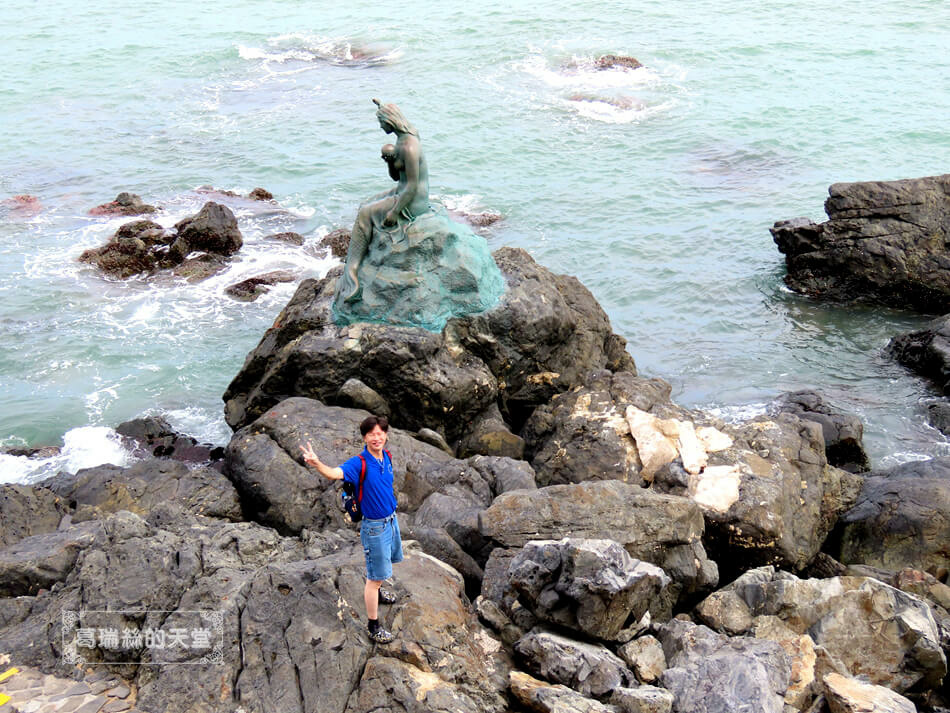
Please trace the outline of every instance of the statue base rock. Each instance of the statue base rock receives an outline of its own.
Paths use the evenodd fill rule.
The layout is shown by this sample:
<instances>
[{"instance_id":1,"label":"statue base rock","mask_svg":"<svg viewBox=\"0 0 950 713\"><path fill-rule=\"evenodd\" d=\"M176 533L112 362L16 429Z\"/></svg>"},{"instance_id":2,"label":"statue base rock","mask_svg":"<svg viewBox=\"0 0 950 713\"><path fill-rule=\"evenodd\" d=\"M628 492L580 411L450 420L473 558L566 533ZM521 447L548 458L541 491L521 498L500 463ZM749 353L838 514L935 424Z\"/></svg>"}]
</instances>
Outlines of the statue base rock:
<instances>
[{"instance_id":1,"label":"statue base rock","mask_svg":"<svg viewBox=\"0 0 950 713\"><path fill-rule=\"evenodd\" d=\"M408 224L387 229L374 226L374 235L357 275L362 289L360 299L346 303L338 286L333 305L333 320L338 325L366 322L419 327L439 333L450 318L485 312L498 303L505 289L505 281L488 248L486 241L464 225L453 222L442 208L434 208Z\"/></svg>"}]
</instances>

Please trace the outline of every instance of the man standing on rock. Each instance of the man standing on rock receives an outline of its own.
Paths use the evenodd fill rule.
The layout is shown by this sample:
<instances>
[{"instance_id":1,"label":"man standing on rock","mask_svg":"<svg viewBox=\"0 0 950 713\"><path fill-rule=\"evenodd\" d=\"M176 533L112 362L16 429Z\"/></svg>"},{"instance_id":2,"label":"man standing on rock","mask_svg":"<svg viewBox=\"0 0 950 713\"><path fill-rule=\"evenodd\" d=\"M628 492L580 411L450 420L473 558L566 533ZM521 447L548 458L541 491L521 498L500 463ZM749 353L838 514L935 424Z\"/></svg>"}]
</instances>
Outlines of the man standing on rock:
<instances>
[{"instance_id":1,"label":"man standing on rock","mask_svg":"<svg viewBox=\"0 0 950 713\"><path fill-rule=\"evenodd\" d=\"M393 487L394 477L391 456L384 448L388 437L388 420L384 417L369 416L359 426L365 445L362 453L349 459L338 467L329 467L317 457L310 442L301 447L304 462L332 481L343 479L361 493L360 505L363 515L360 528L360 536L366 560L367 579L364 591L364 600L368 618L369 635L376 643L388 643L394 639L394 635L380 626L378 619L378 603L392 604L396 599L395 594L381 588L382 582L392 576L392 564L403 560L400 531L396 511L397 504ZM361 474L365 471L361 488Z\"/></svg>"}]
</instances>

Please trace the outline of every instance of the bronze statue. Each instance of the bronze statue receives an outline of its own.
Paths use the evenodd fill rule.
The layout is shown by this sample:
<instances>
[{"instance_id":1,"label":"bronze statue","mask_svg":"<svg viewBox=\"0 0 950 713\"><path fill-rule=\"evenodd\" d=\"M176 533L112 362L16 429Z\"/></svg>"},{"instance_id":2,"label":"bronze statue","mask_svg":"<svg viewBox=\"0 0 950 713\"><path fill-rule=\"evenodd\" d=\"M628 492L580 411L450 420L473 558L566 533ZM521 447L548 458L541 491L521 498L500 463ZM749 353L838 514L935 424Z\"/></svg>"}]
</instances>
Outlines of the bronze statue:
<instances>
[{"instance_id":1,"label":"bronze statue","mask_svg":"<svg viewBox=\"0 0 950 713\"><path fill-rule=\"evenodd\" d=\"M393 228L405 231L415 218L429 211L428 184L428 172L418 133L394 103L382 104L376 99L372 100L378 107L377 117L384 132L396 134L396 143L384 145L381 156L387 164L390 177L398 182L396 187L375 196L361 204L352 232L343 275L343 291L345 304L360 300L362 290L357 274L371 241L384 234L390 236Z\"/></svg>"}]
</instances>

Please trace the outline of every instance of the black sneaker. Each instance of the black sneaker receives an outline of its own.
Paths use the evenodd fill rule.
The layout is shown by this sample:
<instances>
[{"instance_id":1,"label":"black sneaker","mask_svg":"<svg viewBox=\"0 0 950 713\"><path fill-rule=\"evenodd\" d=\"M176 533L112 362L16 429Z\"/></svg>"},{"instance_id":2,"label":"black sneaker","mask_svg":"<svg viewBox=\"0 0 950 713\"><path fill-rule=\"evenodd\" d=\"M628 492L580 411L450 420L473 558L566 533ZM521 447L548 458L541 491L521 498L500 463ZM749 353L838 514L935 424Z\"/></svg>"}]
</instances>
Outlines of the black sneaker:
<instances>
[{"instance_id":1,"label":"black sneaker","mask_svg":"<svg viewBox=\"0 0 950 713\"><path fill-rule=\"evenodd\" d=\"M382 589L378 589L378 598L380 603L385 604L392 604L396 602L397 598L396 594L390 591Z\"/></svg>"},{"instance_id":2,"label":"black sneaker","mask_svg":"<svg viewBox=\"0 0 950 713\"><path fill-rule=\"evenodd\" d=\"M369 637L376 643L384 644L392 642L395 638L392 633L381 627L379 627L374 631L369 633Z\"/></svg>"}]
</instances>

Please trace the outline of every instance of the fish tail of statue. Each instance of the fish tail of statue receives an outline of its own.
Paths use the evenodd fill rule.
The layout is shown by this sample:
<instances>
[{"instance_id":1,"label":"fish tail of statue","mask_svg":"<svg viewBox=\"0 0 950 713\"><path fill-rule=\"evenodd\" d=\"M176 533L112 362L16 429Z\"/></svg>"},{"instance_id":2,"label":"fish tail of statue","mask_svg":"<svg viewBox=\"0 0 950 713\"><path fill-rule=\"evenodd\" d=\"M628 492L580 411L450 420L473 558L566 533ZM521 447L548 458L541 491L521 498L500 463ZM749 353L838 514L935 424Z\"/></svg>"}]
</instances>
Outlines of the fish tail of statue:
<instances>
[{"instance_id":1,"label":"fish tail of statue","mask_svg":"<svg viewBox=\"0 0 950 713\"><path fill-rule=\"evenodd\" d=\"M358 301L361 295L361 288L357 274L368 248L369 237L365 231L360 229L357 223L352 232L344 268L342 286L343 302L350 303Z\"/></svg>"}]
</instances>

